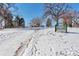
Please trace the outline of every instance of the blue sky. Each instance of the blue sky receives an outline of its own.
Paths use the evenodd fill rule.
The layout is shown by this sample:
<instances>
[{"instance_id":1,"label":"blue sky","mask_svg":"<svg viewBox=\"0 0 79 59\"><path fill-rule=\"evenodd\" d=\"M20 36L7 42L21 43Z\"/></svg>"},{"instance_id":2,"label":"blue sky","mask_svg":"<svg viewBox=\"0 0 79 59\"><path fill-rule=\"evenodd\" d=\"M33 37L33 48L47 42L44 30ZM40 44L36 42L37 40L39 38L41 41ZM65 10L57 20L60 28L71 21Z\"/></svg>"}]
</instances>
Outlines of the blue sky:
<instances>
[{"instance_id":1,"label":"blue sky","mask_svg":"<svg viewBox=\"0 0 79 59\"><path fill-rule=\"evenodd\" d=\"M44 8L43 4L39 3L17 3L14 5L18 8L14 13L14 14L18 14L18 15L23 17L25 19L26 25L35 17L38 17L36 16L41 17L42 16L44 12ZM69 4L73 9L78 10L79 10L79 4L75 3L76 4Z\"/></svg>"},{"instance_id":2,"label":"blue sky","mask_svg":"<svg viewBox=\"0 0 79 59\"><path fill-rule=\"evenodd\" d=\"M18 9L16 12L16 14L20 15L21 16L25 19L26 24L26 26L28 22L29 24L30 20L31 20L35 17L41 17L43 14L43 4L38 4L28 3L30 4L26 3L27 4L23 3L19 3L15 5Z\"/></svg>"}]
</instances>

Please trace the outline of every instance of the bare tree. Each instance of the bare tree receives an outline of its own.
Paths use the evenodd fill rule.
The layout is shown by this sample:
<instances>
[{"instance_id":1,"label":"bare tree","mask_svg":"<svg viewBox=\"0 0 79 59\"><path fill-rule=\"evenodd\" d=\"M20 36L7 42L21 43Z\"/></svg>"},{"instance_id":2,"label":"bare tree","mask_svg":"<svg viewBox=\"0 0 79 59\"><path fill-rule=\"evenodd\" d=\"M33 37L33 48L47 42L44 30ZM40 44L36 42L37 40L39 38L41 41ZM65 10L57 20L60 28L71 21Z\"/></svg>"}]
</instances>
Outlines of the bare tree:
<instances>
[{"instance_id":1,"label":"bare tree","mask_svg":"<svg viewBox=\"0 0 79 59\"><path fill-rule=\"evenodd\" d=\"M14 5L15 4L5 3L0 3L0 13L3 17L5 20L4 19L5 23L5 28L10 27L12 27L13 26L12 21L13 16L12 15L11 11L8 9Z\"/></svg>"},{"instance_id":2,"label":"bare tree","mask_svg":"<svg viewBox=\"0 0 79 59\"><path fill-rule=\"evenodd\" d=\"M34 18L33 18L30 24L31 24L31 27L40 27L42 22L40 21L42 20L38 17Z\"/></svg>"},{"instance_id":3,"label":"bare tree","mask_svg":"<svg viewBox=\"0 0 79 59\"><path fill-rule=\"evenodd\" d=\"M79 12L77 11L71 10L67 12L65 12L67 13L62 16L67 18L67 25L71 27L74 25L79 25Z\"/></svg>"},{"instance_id":4,"label":"bare tree","mask_svg":"<svg viewBox=\"0 0 79 59\"><path fill-rule=\"evenodd\" d=\"M56 32L57 31L56 26L58 26L58 20L62 14L65 14L70 8L68 4L60 3L52 3L54 4L50 3L51 4L47 3L49 4L45 4L45 13L44 14L45 16L52 15L52 17L56 20L55 31Z\"/></svg>"},{"instance_id":5,"label":"bare tree","mask_svg":"<svg viewBox=\"0 0 79 59\"><path fill-rule=\"evenodd\" d=\"M79 11L74 11L74 13L72 18L73 18L72 22L73 20L73 25L77 24L75 25L79 26Z\"/></svg>"}]
</instances>

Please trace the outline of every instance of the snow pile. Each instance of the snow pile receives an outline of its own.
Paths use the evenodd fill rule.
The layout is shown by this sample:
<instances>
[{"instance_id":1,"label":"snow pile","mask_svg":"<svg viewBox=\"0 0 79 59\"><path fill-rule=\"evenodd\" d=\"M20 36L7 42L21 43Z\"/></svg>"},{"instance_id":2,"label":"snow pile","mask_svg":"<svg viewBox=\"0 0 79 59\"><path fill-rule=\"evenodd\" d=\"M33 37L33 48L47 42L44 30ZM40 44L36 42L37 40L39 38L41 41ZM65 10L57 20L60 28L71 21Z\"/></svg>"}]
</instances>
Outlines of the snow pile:
<instances>
[{"instance_id":1,"label":"snow pile","mask_svg":"<svg viewBox=\"0 0 79 59\"><path fill-rule=\"evenodd\" d=\"M68 28L68 33L56 33L58 32L55 33L53 28L50 29L49 27L48 29L40 30L39 30L35 33L33 35L32 39L28 45L23 55L24 56L78 56L79 54L79 28Z\"/></svg>"}]
</instances>

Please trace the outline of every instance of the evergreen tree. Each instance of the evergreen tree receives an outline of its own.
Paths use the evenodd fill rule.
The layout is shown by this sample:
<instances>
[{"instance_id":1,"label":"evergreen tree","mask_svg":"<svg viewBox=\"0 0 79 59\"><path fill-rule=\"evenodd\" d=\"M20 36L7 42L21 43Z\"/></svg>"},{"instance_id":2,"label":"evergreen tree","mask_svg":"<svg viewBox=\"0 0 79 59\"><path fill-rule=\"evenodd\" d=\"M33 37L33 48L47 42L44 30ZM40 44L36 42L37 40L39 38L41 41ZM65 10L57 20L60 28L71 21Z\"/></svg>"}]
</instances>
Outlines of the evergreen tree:
<instances>
[{"instance_id":1,"label":"evergreen tree","mask_svg":"<svg viewBox=\"0 0 79 59\"><path fill-rule=\"evenodd\" d=\"M47 27L51 27L52 26L51 21L48 17L46 24Z\"/></svg>"},{"instance_id":2,"label":"evergreen tree","mask_svg":"<svg viewBox=\"0 0 79 59\"><path fill-rule=\"evenodd\" d=\"M21 18L19 21L19 26L24 27L25 27L25 23L24 18Z\"/></svg>"},{"instance_id":3,"label":"evergreen tree","mask_svg":"<svg viewBox=\"0 0 79 59\"><path fill-rule=\"evenodd\" d=\"M19 16L16 16L15 22L17 23L13 26L20 27L25 27L25 23L24 18L20 18Z\"/></svg>"}]
</instances>

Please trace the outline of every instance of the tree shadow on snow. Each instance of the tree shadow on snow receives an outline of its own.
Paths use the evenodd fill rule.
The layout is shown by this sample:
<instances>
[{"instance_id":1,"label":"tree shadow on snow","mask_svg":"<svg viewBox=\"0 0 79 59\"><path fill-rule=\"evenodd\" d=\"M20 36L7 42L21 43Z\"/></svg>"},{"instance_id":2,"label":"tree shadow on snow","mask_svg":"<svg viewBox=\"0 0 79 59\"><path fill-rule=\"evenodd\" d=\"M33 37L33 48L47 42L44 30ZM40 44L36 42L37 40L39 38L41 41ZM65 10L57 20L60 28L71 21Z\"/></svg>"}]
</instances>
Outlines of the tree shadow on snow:
<instances>
[{"instance_id":1,"label":"tree shadow on snow","mask_svg":"<svg viewBox=\"0 0 79 59\"><path fill-rule=\"evenodd\" d=\"M78 32L68 32L66 33L73 34L79 34Z\"/></svg>"}]
</instances>

